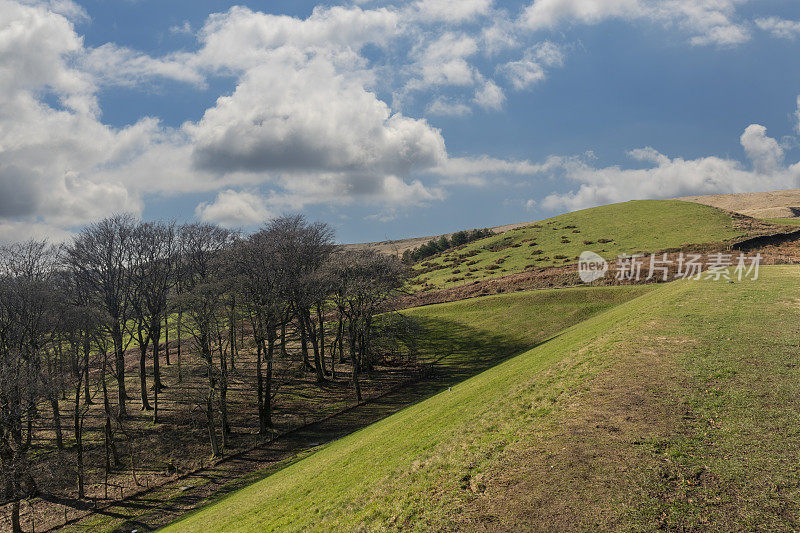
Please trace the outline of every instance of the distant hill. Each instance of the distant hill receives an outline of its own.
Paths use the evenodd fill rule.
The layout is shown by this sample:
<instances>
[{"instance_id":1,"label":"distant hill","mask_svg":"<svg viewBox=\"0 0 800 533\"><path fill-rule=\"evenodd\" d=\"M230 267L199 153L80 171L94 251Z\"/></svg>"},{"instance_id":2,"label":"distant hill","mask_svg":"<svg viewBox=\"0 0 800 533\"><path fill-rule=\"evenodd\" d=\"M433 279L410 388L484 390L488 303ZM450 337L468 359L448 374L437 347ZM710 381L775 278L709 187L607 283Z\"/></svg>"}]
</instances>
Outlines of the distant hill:
<instances>
[{"instance_id":1,"label":"distant hill","mask_svg":"<svg viewBox=\"0 0 800 533\"><path fill-rule=\"evenodd\" d=\"M364 243L355 243L342 245L343 248L352 250L361 249L372 249L382 253L402 255L403 251L416 248L433 239L438 239L443 236L450 238L455 232L451 233L403 239ZM532 224L534 222L522 222L488 228L496 234ZM462 228L465 229L475 229L473 228Z\"/></svg>"},{"instance_id":2,"label":"distant hill","mask_svg":"<svg viewBox=\"0 0 800 533\"><path fill-rule=\"evenodd\" d=\"M650 253L672 248L728 241L743 237L748 232L734 220L730 213L709 206L674 200L640 200L597 207L569 213L534 223L530 223L438 254L415 265L417 275L412 282L412 290L434 290L517 273L538 268L574 264L582 251L590 250L608 259L616 258L619 254Z\"/></svg>"},{"instance_id":3,"label":"distant hill","mask_svg":"<svg viewBox=\"0 0 800 533\"><path fill-rule=\"evenodd\" d=\"M789 189L785 190L751 193L721 194L690 196L673 199L706 205L756 218L769 219L781 219L800 218L800 189ZM432 239L437 239L444 235L450 239L453 233L375 242L344 244L344 249L373 249L381 252L400 255L406 250L416 248ZM488 228L496 234L531 225L535 222L521 222Z\"/></svg>"},{"instance_id":4,"label":"distant hill","mask_svg":"<svg viewBox=\"0 0 800 533\"><path fill-rule=\"evenodd\" d=\"M770 219L793 218L800 216L800 189L788 189L784 190L751 193L723 194L681 197L675 199L691 202L698 203L742 214L756 218Z\"/></svg>"}]
</instances>

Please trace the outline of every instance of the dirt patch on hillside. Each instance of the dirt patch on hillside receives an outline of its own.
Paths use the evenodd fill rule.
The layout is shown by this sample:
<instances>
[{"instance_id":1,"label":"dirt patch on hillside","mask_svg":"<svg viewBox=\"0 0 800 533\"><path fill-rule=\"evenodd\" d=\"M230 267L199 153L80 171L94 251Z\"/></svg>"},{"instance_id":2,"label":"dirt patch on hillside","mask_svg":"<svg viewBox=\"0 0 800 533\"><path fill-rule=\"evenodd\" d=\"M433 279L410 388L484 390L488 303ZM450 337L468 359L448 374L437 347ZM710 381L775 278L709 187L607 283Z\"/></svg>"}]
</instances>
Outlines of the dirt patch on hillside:
<instances>
[{"instance_id":1,"label":"dirt patch on hillside","mask_svg":"<svg viewBox=\"0 0 800 533\"><path fill-rule=\"evenodd\" d=\"M725 194L694 196L675 198L679 200L698 203L758 218L790 218L800 216L800 189L788 189L785 190L751 193Z\"/></svg>"},{"instance_id":2,"label":"dirt patch on hillside","mask_svg":"<svg viewBox=\"0 0 800 533\"><path fill-rule=\"evenodd\" d=\"M640 345L619 345L617 353L618 361L602 372L569 401L554 427L525 436L482 480L485 490L468 504L462 516L460 529L496 531L548 530L552 531L629 530L632 518L629 513L637 501L673 496L648 494L648 478L665 469L668 458L653 452L660 442L684 430L684 421L695 418L684 398L685 379L676 362L675 351L693 340L652 336ZM646 529L658 529L665 524L654 523L645 525Z\"/></svg>"}]
</instances>

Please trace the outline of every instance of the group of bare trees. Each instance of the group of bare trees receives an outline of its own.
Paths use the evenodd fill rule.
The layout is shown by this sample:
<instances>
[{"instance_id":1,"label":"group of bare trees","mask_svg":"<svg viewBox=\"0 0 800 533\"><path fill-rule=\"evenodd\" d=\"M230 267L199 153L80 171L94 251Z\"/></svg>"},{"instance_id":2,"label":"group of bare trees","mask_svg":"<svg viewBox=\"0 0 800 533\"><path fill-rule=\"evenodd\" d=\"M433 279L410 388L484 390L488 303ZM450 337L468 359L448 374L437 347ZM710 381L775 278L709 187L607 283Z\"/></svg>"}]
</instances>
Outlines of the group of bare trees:
<instances>
[{"instance_id":1,"label":"group of bare trees","mask_svg":"<svg viewBox=\"0 0 800 533\"><path fill-rule=\"evenodd\" d=\"M118 215L83 228L69 243L58 247L37 240L0 246L0 461L4 500L13 503L12 526L19 531L19 501L38 490L31 466L31 445L35 420L50 416L57 449L74 446L78 497L85 497L83 426L91 405L101 403L106 473L121 463L114 436L129 415L129 397L138 397L155 424L159 422L159 394L168 385L163 382L160 367L170 362L170 344L177 349L178 381L181 377L181 358L189 348L203 366L206 383L202 401L212 455L223 454L231 432L227 402L230 373L235 370L240 349L254 350L256 358L253 395L257 405L259 434L269 435L274 409L274 358L293 357L320 383L336 376L336 361L348 361L355 397L361 402L360 373L373 365L373 342L376 316L383 311L385 302L403 285L406 271L397 258L369 252L344 252L334 245L332 230L325 224L308 222L300 215L277 218L249 237L213 225L142 222L128 215ZM134 364L138 367L138 391L132 391L125 379ZM62 427L61 409L69 410L70 427ZM298 343L287 342L287 330L297 334Z\"/></svg>"}]
</instances>

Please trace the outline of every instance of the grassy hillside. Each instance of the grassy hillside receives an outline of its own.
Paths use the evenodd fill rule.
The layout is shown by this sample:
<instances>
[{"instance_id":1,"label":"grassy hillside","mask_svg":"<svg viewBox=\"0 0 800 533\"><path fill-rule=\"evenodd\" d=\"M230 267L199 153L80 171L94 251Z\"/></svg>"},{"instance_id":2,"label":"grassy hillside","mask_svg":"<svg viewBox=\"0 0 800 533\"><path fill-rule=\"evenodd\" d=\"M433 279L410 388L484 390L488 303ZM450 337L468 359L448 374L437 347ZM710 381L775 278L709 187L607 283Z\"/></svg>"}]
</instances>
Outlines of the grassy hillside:
<instances>
[{"instance_id":1,"label":"grassy hillside","mask_svg":"<svg viewBox=\"0 0 800 533\"><path fill-rule=\"evenodd\" d=\"M774 224L785 225L800 225L800 217L796 217L794 218L784 218L768 219L764 219L764 221Z\"/></svg>"},{"instance_id":2,"label":"grassy hillside","mask_svg":"<svg viewBox=\"0 0 800 533\"><path fill-rule=\"evenodd\" d=\"M793 266L763 269L760 281L731 284L706 281L683 281L665 285L577 325L546 342L444 392L325 447L313 455L171 526L172 531L307 530L406 528L410 529L554 527L558 529L655 529L659 528L792 529L800 516L800 374L797 344L800 326L796 318L800 293L800 270ZM489 334L501 336L500 324L485 322Z\"/></svg>"},{"instance_id":3,"label":"grassy hillside","mask_svg":"<svg viewBox=\"0 0 800 533\"><path fill-rule=\"evenodd\" d=\"M335 435L367 425L369 420L377 420L417 401L422 400L512 356L521 353L571 325L651 290L649 286L625 286L520 292L416 309L406 312L414 332L418 360L433 363L423 378L347 413L310 432L305 442L327 442ZM161 524L159 515L152 507L152 502L159 502L163 508L176 511L189 505L185 499L193 494L181 491L181 486L192 486L203 492L206 475L210 484L230 476L231 472L221 468L174 482L140 499L129 500L67 530L72 531L113 531L136 524L140 530ZM235 481L234 485L240 487L266 477L269 471L252 472L247 480ZM319 418L337 406L327 403L308 416ZM281 440L274 448L281 449L287 444ZM298 457L287 459L290 463L309 452L303 451ZM276 471L286 464L270 467ZM248 463L245 458L232 463ZM262 461L269 451L259 456Z\"/></svg>"},{"instance_id":4,"label":"grassy hillside","mask_svg":"<svg viewBox=\"0 0 800 533\"><path fill-rule=\"evenodd\" d=\"M613 258L622 253L651 252L684 245L717 242L742 236L743 232L734 228L732 218L723 211L704 205L673 200L642 200L604 206L568 213L528 226L476 241L465 246L436 256L415 266L418 274L413 283L413 289L440 288L520 272L528 268L542 267L572 263L583 250L592 250L607 258Z\"/></svg>"}]
</instances>

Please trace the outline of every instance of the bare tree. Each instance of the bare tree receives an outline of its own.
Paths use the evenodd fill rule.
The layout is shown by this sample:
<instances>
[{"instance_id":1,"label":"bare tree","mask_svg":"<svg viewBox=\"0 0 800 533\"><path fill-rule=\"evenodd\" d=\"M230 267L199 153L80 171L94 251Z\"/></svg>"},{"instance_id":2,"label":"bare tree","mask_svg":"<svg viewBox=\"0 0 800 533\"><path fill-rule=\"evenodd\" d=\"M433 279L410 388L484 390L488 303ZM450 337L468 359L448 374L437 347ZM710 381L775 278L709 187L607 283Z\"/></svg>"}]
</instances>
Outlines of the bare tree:
<instances>
[{"instance_id":1,"label":"bare tree","mask_svg":"<svg viewBox=\"0 0 800 533\"><path fill-rule=\"evenodd\" d=\"M43 241L29 241L0 248L0 461L5 498L12 502L12 527L14 531L21 531L19 520L19 500L36 491L36 484L31 474L28 454L33 430L32 421L36 415L38 403L44 399L55 400L54 417L58 417L58 397L44 386L42 367L42 353L53 334L52 283L56 257L55 251Z\"/></svg>"},{"instance_id":2,"label":"bare tree","mask_svg":"<svg viewBox=\"0 0 800 533\"><path fill-rule=\"evenodd\" d=\"M91 289L105 314L104 327L113 344L115 368L118 390L118 416L123 419L127 414L125 379L125 351L130 341L125 339L124 332L132 313L131 301L133 284L133 273L130 267L134 234L136 222L131 215L117 215L85 227L78 235L67 249L67 261L72 271L81 278L80 283Z\"/></svg>"},{"instance_id":3,"label":"bare tree","mask_svg":"<svg viewBox=\"0 0 800 533\"><path fill-rule=\"evenodd\" d=\"M233 235L230 231L208 224L191 224L182 227L180 233L182 256L182 292L179 299L179 305L185 316L184 329L193 339L207 370L208 384L205 408L212 453L215 457L221 455L217 433L214 412L216 385L213 345L218 339L217 335L222 312L226 285L223 253L230 247Z\"/></svg>"},{"instance_id":4,"label":"bare tree","mask_svg":"<svg viewBox=\"0 0 800 533\"><path fill-rule=\"evenodd\" d=\"M335 254L327 264L328 276L334 280L334 302L340 314L342 323L346 323L346 332L352 365L352 377L357 401L362 402L359 375L364 365L371 367L371 343L375 316L383 310L383 305L402 285L407 275L407 270L397 257L383 255L370 250L340 252Z\"/></svg>"},{"instance_id":5,"label":"bare tree","mask_svg":"<svg viewBox=\"0 0 800 533\"><path fill-rule=\"evenodd\" d=\"M326 223L308 223L302 215L292 215L277 218L270 223L269 230L275 250L274 255L278 264L278 268L285 283L285 291L300 334L301 348L304 364L309 365L308 350L308 341L312 344L314 352L314 369L317 381L321 383L325 381L317 330L312 321L312 307L326 297L325 288L316 274L334 250L333 231Z\"/></svg>"},{"instance_id":6,"label":"bare tree","mask_svg":"<svg viewBox=\"0 0 800 533\"><path fill-rule=\"evenodd\" d=\"M135 251L135 259L132 263L135 291L132 299L136 326L135 331L140 349L140 380L144 410L150 408L147 398L146 375L145 367L147 346L152 345L154 410L153 419L158 422L158 394L164 387L160 377L160 350L161 338L168 308L168 296L175 282L175 271L177 247L176 233L174 224L149 222L140 224L136 227L132 245Z\"/></svg>"},{"instance_id":7,"label":"bare tree","mask_svg":"<svg viewBox=\"0 0 800 533\"><path fill-rule=\"evenodd\" d=\"M288 305L286 280L283 275L282 262L279 257L279 241L283 234L275 224L271 223L238 245L234 254L235 270L241 295L247 306L257 352L256 371L257 400L259 424L259 433L264 436L272 425L273 363L276 342L279 329L285 329Z\"/></svg>"},{"instance_id":8,"label":"bare tree","mask_svg":"<svg viewBox=\"0 0 800 533\"><path fill-rule=\"evenodd\" d=\"M65 373L73 392L74 398L72 413L73 433L75 440L76 468L76 481L78 498L85 498L85 476L83 430L85 418L89 410L89 404L85 401L88 397L88 384L92 337L99 334L100 318L96 308L91 307L91 301L69 273L63 272L58 281L59 311L59 345L63 348L66 364ZM80 399L83 388L85 397L83 403Z\"/></svg>"}]
</instances>

